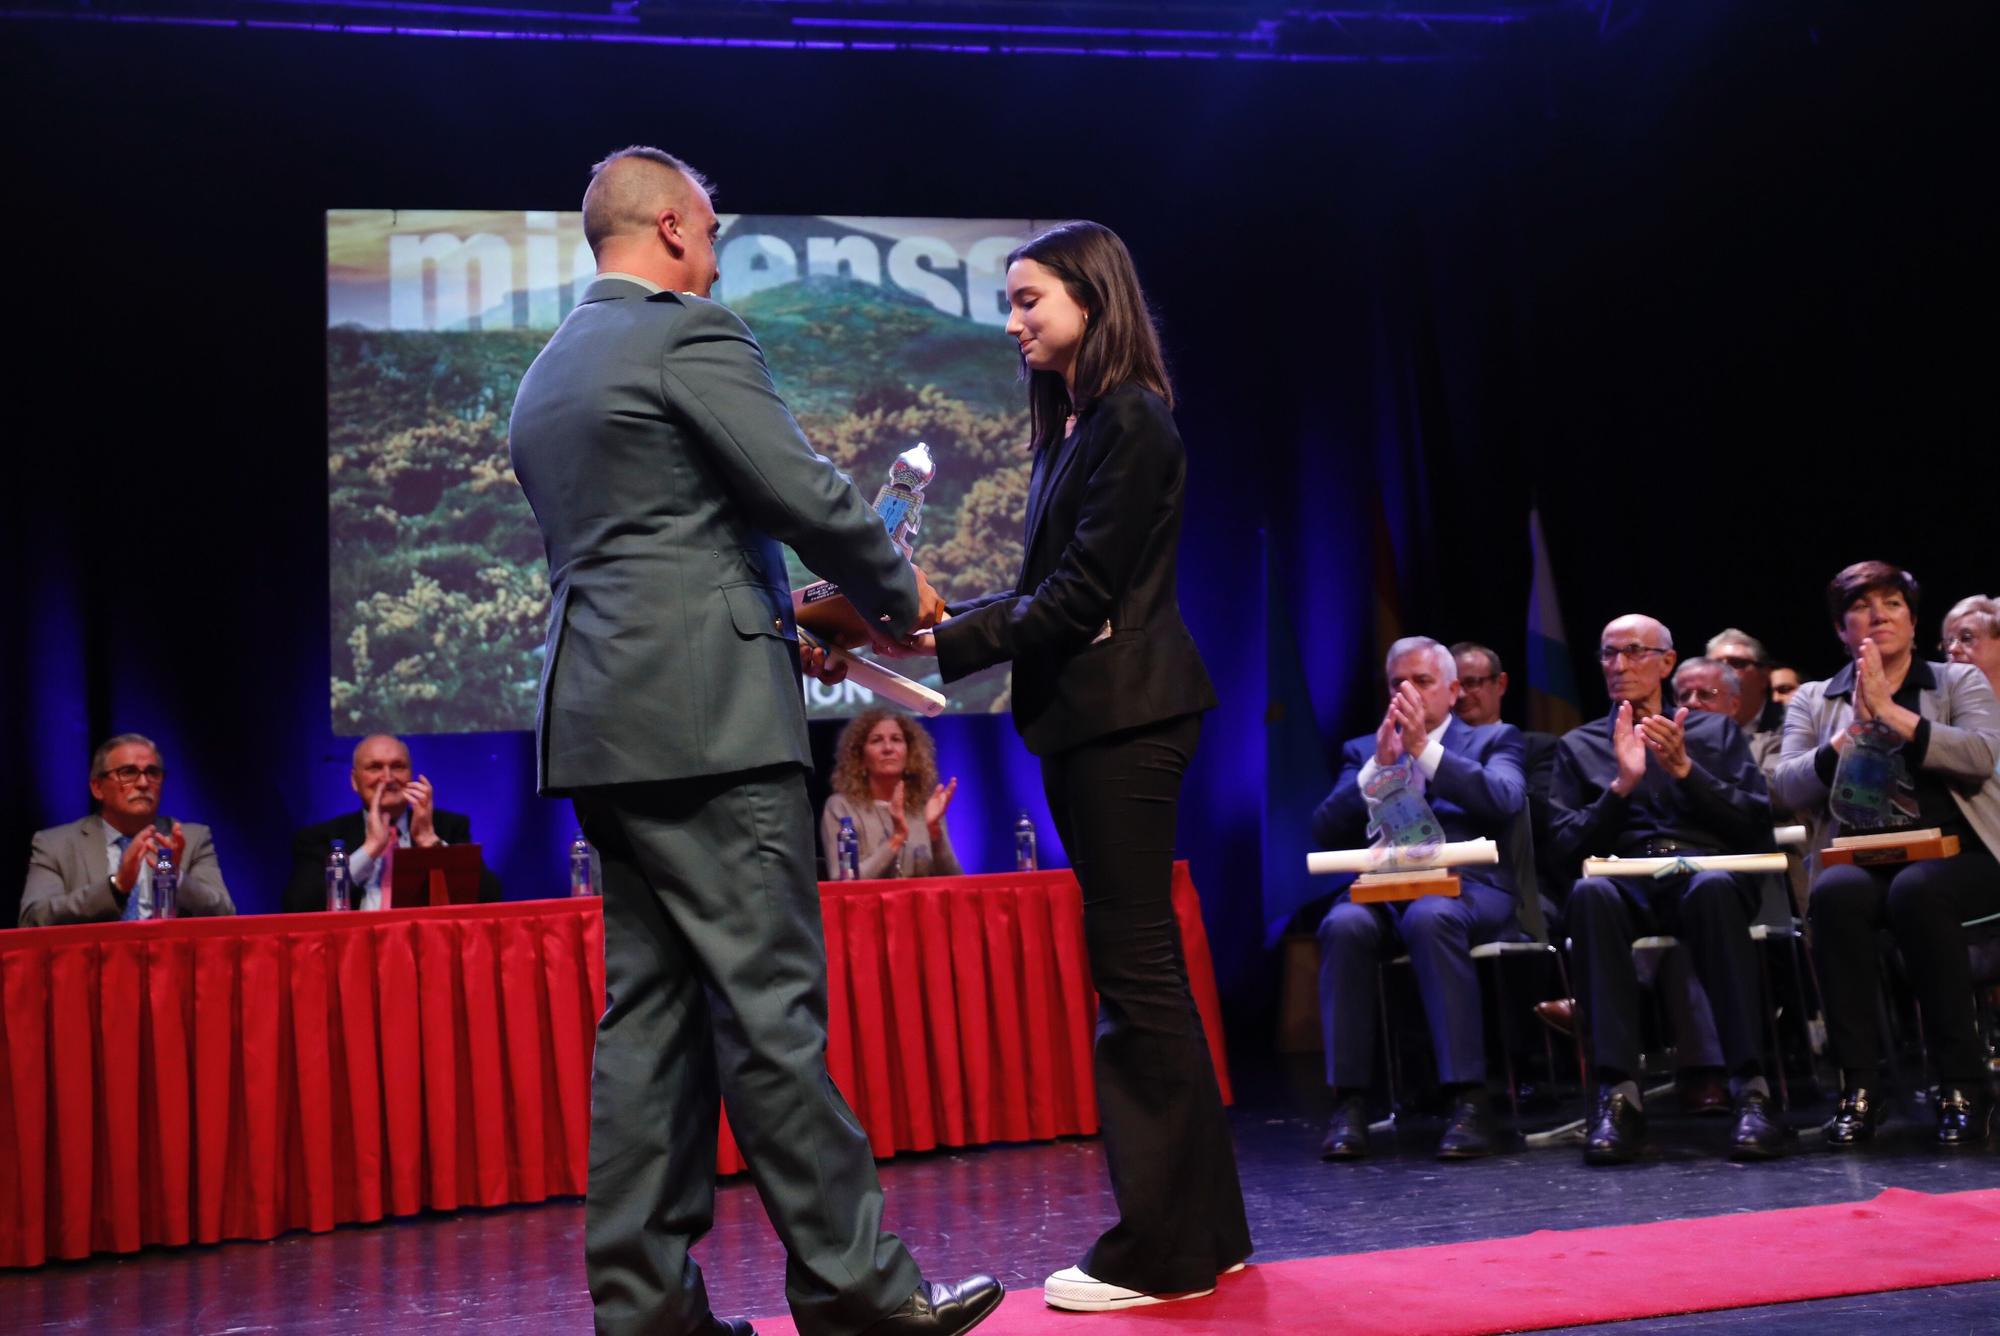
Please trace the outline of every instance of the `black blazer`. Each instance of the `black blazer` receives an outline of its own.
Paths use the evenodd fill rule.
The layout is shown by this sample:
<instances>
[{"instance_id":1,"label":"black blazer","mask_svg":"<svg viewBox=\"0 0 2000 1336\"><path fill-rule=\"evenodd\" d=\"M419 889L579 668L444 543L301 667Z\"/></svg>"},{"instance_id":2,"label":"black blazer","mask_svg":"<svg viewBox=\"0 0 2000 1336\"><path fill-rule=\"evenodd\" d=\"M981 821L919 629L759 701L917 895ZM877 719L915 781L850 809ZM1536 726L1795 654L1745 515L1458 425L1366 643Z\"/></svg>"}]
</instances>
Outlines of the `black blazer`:
<instances>
[{"instance_id":1,"label":"black blazer","mask_svg":"<svg viewBox=\"0 0 2000 1336\"><path fill-rule=\"evenodd\" d=\"M959 604L935 633L941 676L947 683L993 664L1012 661L1013 721L1031 753L1046 757L1107 734L1212 708L1218 701L1194 641L1183 622L1177 599L1177 548L1184 510L1185 450L1170 412L1157 393L1128 384L1089 405L1069 438L1040 452L1031 477L1021 573L1014 590Z\"/></svg>"},{"instance_id":2,"label":"black blazer","mask_svg":"<svg viewBox=\"0 0 2000 1336\"><path fill-rule=\"evenodd\" d=\"M333 839L341 839L350 854L365 842L365 815L358 809L300 831L294 837L292 874L284 895L284 912L317 912L326 909L325 870ZM438 808L433 813L433 826L442 842L454 845L472 844L471 824L468 816ZM482 862L480 899L484 902L498 902L502 897L501 881Z\"/></svg>"}]
</instances>

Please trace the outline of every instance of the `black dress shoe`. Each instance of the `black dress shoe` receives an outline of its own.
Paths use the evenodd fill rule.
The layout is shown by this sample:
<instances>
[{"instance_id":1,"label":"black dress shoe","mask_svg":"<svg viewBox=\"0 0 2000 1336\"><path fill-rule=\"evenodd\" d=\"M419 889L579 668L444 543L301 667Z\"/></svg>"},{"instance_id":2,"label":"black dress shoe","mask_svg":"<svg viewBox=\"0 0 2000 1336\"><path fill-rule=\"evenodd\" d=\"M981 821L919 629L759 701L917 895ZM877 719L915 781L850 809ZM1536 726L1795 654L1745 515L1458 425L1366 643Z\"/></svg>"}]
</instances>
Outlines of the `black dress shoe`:
<instances>
[{"instance_id":1,"label":"black dress shoe","mask_svg":"<svg viewBox=\"0 0 2000 1336\"><path fill-rule=\"evenodd\" d=\"M1992 1117L1992 1102L1983 1092L1962 1087L1946 1086L1941 1089L1937 1107L1938 1120L1936 1138L1938 1146L1945 1149L1971 1149L1984 1147L1989 1140Z\"/></svg>"},{"instance_id":2,"label":"black dress shoe","mask_svg":"<svg viewBox=\"0 0 2000 1336\"><path fill-rule=\"evenodd\" d=\"M1784 1124L1772 1115L1769 1095L1761 1091L1750 1091L1739 1099L1728 1157L1735 1162L1776 1159L1782 1152L1787 1130Z\"/></svg>"},{"instance_id":3,"label":"black dress shoe","mask_svg":"<svg viewBox=\"0 0 2000 1336\"><path fill-rule=\"evenodd\" d=\"M998 1281L982 1273L953 1285L925 1281L905 1303L864 1330L863 1336L951 1336L974 1328L999 1306L1004 1292Z\"/></svg>"},{"instance_id":4,"label":"black dress shoe","mask_svg":"<svg viewBox=\"0 0 2000 1336\"><path fill-rule=\"evenodd\" d=\"M1359 1159L1369 1154L1368 1133L1369 1125L1364 1101L1357 1097L1351 1097L1344 1100L1336 1107L1321 1147L1321 1159L1330 1161Z\"/></svg>"},{"instance_id":5,"label":"black dress shoe","mask_svg":"<svg viewBox=\"0 0 2000 1336\"><path fill-rule=\"evenodd\" d=\"M1444 1160L1460 1160L1484 1157L1494 1153L1496 1141L1485 1096L1481 1093L1460 1098L1455 1105L1445 1132L1438 1146L1437 1157Z\"/></svg>"},{"instance_id":6,"label":"black dress shoe","mask_svg":"<svg viewBox=\"0 0 2000 1336\"><path fill-rule=\"evenodd\" d=\"M1731 1106L1727 1084L1722 1072L1713 1068L1700 1067L1685 1069L1677 1074L1675 1081L1677 1098L1682 1114L1694 1116L1725 1116L1730 1112Z\"/></svg>"},{"instance_id":7,"label":"black dress shoe","mask_svg":"<svg viewBox=\"0 0 2000 1336\"><path fill-rule=\"evenodd\" d=\"M1834 1148L1851 1148L1871 1140L1886 1116L1887 1108L1878 1093L1866 1087L1855 1087L1842 1092L1835 1114L1822 1128L1825 1143Z\"/></svg>"},{"instance_id":8,"label":"black dress shoe","mask_svg":"<svg viewBox=\"0 0 2000 1336\"><path fill-rule=\"evenodd\" d=\"M1584 1160L1588 1165L1606 1165L1627 1163L1636 1158L1644 1148L1646 1140L1646 1121L1643 1113L1624 1093L1602 1090L1599 1096L1585 1143Z\"/></svg>"}]
</instances>

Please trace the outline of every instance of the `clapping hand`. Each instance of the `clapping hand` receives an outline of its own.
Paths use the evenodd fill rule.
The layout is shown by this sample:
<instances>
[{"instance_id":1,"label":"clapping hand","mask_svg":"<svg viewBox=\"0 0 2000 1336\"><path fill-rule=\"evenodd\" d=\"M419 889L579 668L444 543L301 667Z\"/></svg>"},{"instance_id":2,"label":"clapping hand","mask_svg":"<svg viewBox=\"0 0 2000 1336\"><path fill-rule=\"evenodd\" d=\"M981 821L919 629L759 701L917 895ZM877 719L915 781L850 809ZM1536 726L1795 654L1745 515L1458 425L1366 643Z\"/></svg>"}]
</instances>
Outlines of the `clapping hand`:
<instances>
[{"instance_id":1,"label":"clapping hand","mask_svg":"<svg viewBox=\"0 0 2000 1336\"><path fill-rule=\"evenodd\" d=\"M1682 706L1671 719L1662 714L1651 715L1639 724L1638 731L1646 748L1656 757L1671 776L1677 780L1686 778L1692 771L1692 762L1687 753L1684 726L1690 710Z\"/></svg>"},{"instance_id":2,"label":"clapping hand","mask_svg":"<svg viewBox=\"0 0 2000 1336\"><path fill-rule=\"evenodd\" d=\"M1611 786L1611 791L1621 796L1629 795L1643 778L1647 765L1648 747L1633 724L1633 708L1630 701L1620 703L1614 722L1612 741L1618 773Z\"/></svg>"},{"instance_id":3,"label":"clapping hand","mask_svg":"<svg viewBox=\"0 0 2000 1336\"><path fill-rule=\"evenodd\" d=\"M1857 720L1879 719L1893 703L1879 649L1872 639L1864 637L1856 654L1856 688L1853 695L1854 714Z\"/></svg>"},{"instance_id":4,"label":"clapping hand","mask_svg":"<svg viewBox=\"0 0 2000 1336\"><path fill-rule=\"evenodd\" d=\"M941 823L955 793L958 781L954 776L947 784L940 784L933 791L925 805L924 816L927 828L934 846L940 842Z\"/></svg>"},{"instance_id":5,"label":"clapping hand","mask_svg":"<svg viewBox=\"0 0 2000 1336\"><path fill-rule=\"evenodd\" d=\"M889 800L889 808L891 825L890 846L899 850L906 844L908 837L908 829L906 805L906 781L899 780L894 789Z\"/></svg>"},{"instance_id":6,"label":"clapping hand","mask_svg":"<svg viewBox=\"0 0 2000 1336\"><path fill-rule=\"evenodd\" d=\"M411 843L417 847L432 847L442 843L434 828L434 792L432 784L425 776L420 775L405 788L409 804Z\"/></svg>"},{"instance_id":7,"label":"clapping hand","mask_svg":"<svg viewBox=\"0 0 2000 1336\"><path fill-rule=\"evenodd\" d=\"M186 842L180 822L174 821L170 834L162 834L156 826L148 826L129 843L119 863L116 879L120 893L129 895L136 884L143 866L157 867L159 851L164 848L171 856L177 866L181 865Z\"/></svg>"},{"instance_id":8,"label":"clapping hand","mask_svg":"<svg viewBox=\"0 0 2000 1336\"><path fill-rule=\"evenodd\" d=\"M1398 723L1403 751L1413 758L1419 758L1428 747L1429 737L1422 696L1413 684L1404 681L1399 687L1391 702L1390 715Z\"/></svg>"},{"instance_id":9,"label":"clapping hand","mask_svg":"<svg viewBox=\"0 0 2000 1336\"><path fill-rule=\"evenodd\" d=\"M387 781L376 787L369 799L364 818L364 839L362 850L371 859L380 859L388 848L397 843L395 824L382 810L383 801L394 781Z\"/></svg>"}]
</instances>

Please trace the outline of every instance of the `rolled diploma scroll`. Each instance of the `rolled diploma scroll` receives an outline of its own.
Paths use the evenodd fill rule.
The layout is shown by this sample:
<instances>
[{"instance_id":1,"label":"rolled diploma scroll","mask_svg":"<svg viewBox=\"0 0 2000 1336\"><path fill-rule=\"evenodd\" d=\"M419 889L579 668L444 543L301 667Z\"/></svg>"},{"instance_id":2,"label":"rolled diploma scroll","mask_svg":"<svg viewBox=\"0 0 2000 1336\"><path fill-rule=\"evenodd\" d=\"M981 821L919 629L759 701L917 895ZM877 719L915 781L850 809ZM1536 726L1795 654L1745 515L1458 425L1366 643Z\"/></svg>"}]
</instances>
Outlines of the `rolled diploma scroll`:
<instances>
[{"instance_id":1,"label":"rolled diploma scroll","mask_svg":"<svg viewBox=\"0 0 2000 1336\"><path fill-rule=\"evenodd\" d=\"M1306 860L1308 873L1314 875L1430 870L1477 864L1493 864L1499 861L1498 847L1493 840L1484 838L1469 841L1444 843L1427 857L1420 858L1403 854L1394 849L1360 849L1310 852Z\"/></svg>"},{"instance_id":2,"label":"rolled diploma scroll","mask_svg":"<svg viewBox=\"0 0 2000 1336\"><path fill-rule=\"evenodd\" d=\"M1584 860L1582 876L1607 876L1654 877L1670 870L1740 872L1744 873L1785 872L1787 868L1786 855L1779 853L1739 855L1695 855L1629 858L1594 858Z\"/></svg>"},{"instance_id":3,"label":"rolled diploma scroll","mask_svg":"<svg viewBox=\"0 0 2000 1336\"><path fill-rule=\"evenodd\" d=\"M1806 845L1807 835L1805 825L1795 824L1775 827L1773 833L1774 843L1783 848L1802 848Z\"/></svg>"},{"instance_id":4,"label":"rolled diploma scroll","mask_svg":"<svg viewBox=\"0 0 2000 1336\"><path fill-rule=\"evenodd\" d=\"M803 643L826 650L829 663L845 663L848 668L848 680L927 717L935 717L947 709L948 701L944 695L921 683L901 675L873 661L829 645L803 627L798 627L798 636Z\"/></svg>"}]
</instances>

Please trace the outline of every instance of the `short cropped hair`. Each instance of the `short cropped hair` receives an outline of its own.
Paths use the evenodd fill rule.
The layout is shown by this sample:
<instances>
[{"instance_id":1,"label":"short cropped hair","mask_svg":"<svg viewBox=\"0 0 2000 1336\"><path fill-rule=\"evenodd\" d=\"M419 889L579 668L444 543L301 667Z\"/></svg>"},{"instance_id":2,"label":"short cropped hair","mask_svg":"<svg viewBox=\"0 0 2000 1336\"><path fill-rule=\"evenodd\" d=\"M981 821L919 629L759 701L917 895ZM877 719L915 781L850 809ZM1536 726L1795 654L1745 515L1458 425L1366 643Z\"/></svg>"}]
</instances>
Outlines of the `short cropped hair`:
<instances>
[{"instance_id":1,"label":"short cropped hair","mask_svg":"<svg viewBox=\"0 0 2000 1336\"><path fill-rule=\"evenodd\" d=\"M164 757L156 743L146 736L136 733L123 733L111 737L100 743L93 753L90 764L90 776L92 780L103 778L107 773L104 767L105 760L111 752L119 747L129 745L143 745L154 751L156 756L160 757L160 765L164 768Z\"/></svg>"},{"instance_id":2,"label":"short cropped hair","mask_svg":"<svg viewBox=\"0 0 2000 1336\"><path fill-rule=\"evenodd\" d=\"M1459 677L1455 660L1451 651L1440 642L1432 638L1423 636L1411 636L1399 639L1390 646L1385 659L1384 669L1385 679L1389 676L1397 659L1407 654L1418 651L1427 651L1432 654L1441 674L1441 681L1447 683L1459 681Z\"/></svg>"},{"instance_id":3,"label":"short cropped hair","mask_svg":"<svg viewBox=\"0 0 2000 1336\"><path fill-rule=\"evenodd\" d=\"M671 170L712 196L716 191L707 179L683 160L660 149L642 145L632 145L609 154L591 168L591 186L586 189L582 207L586 242L595 255L603 242L618 231L619 220L615 206L595 188L604 172L618 162L629 159L640 159Z\"/></svg>"},{"instance_id":4,"label":"short cropped hair","mask_svg":"<svg viewBox=\"0 0 2000 1336\"><path fill-rule=\"evenodd\" d=\"M1468 653L1482 655L1486 663L1488 674L1497 677L1504 672L1502 661L1496 651L1482 644L1468 640L1457 642L1450 646L1450 651L1455 661L1458 656Z\"/></svg>"},{"instance_id":5,"label":"short cropped hair","mask_svg":"<svg viewBox=\"0 0 2000 1336\"><path fill-rule=\"evenodd\" d=\"M1911 573L1885 562L1872 560L1855 563L1845 568L1833 577L1826 589L1826 607L1831 621L1837 627L1843 623L1847 611L1855 601L1870 592L1881 590L1894 590L1902 594L1914 619L1919 607L1920 589L1916 579Z\"/></svg>"},{"instance_id":6,"label":"short cropped hair","mask_svg":"<svg viewBox=\"0 0 2000 1336\"><path fill-rule=\"evenodd\" d=\"M1948 627L1956 620L1969 619L1981 624L1989 636L2000 637L2000 600L1985 595L1972 595L1960 600L1947 612L1943 624Z\"/></svg>"},{"instance_id":7,"label":"short cropped hair","mask_svg":"<svg viewBox=\"0 0 2000 1336\"><path fill-rule=\"evenodd\" d=\"M1718 660L1702 656L1695 656L1681 662L1676 668L1672 679L1677 687L1681 678L1691 670L1719 669L1722 681L1733 694L1741 695L1741 683L1739 675L1731 666Z\"/></svg>"},{"instance_id":8,"label":"short cropped hair","mask_svg":"<svg viewBox=\"0 0 2000 1336\"><path fill-rule=\"evenodd\" d=\"M1770 663L1768 651L1761 641L1738 628L1730 627L1711 637L1705 647L1705 654L1714 655L1720 646L1733 642L1744 645L1751 651L1751 655L1757 665L1769 667Z\"/></svg>"}]
</instances>

